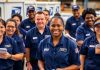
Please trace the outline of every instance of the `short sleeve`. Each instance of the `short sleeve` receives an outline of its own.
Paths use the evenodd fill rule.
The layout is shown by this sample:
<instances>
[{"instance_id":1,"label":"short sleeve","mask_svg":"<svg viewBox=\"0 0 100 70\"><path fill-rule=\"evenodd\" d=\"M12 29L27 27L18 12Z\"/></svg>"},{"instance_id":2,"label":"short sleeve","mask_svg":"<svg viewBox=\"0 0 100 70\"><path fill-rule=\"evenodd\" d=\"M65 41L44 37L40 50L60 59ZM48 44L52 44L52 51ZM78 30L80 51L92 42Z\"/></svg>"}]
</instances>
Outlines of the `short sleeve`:
<instances>
[{"instance_id":1,"label":"short sleeve","mask_svg":"<svg viewBox=\"0 0 100 70\"><path fill-rule=\"evenodd\" d=\"M12 54L15 54L20 53L20 49L19 51L17 43L13 40L15 39L11 39L11 42L13 47Z\"/></svg>"},{"instance_id":2,"label":"short sleeve","mask_svg":"<svg viewBox=\"0 0 100 70\"><path fill-rule=\"evenodd\" d=\"M86 39L83 44L80 50L80 54L85 55L87 55L88 48L87 45L88 47L87 43L87 39Z\"/></svg>"},{"instance_id":3,"label":"short sleeve","mask_svg":"<svg viewBox=\"0 0 100 70\"><path fill-rule=\"evenodd\" d=\"M70 52L69 56L69 60L71 65L73 64L80 65L79 54L79 53L76 43L72 41L70 41L69 46L70 50L69 54Z\"/></svg>"},{"instance_id":4,"label":"short sleeve","mask_svg":"<svg viewBox=\"0 0 100 70\"><path fill-rule=\"evenodd\" d=\"M23 41L20 37L17 43L20 53L25 53L25 46Z\"/></svg>"},{"instance_id":5,"label":"short sleeve","mask_svg":"<svg viewBox=\"0 0 100 70\"><path fill-rule=\"evenodd\" d=\"M43 60L42 54L43 44L43 40L41 40L38 47L38 55L37 56L38 60Z\"/></svg>"},{"instance_id":6,"label":"short sleeve","mask_svg":"<svg viewBox=\"0 0 100 70\"><path fill-rule=\"evenodd\" d=\"M31 44L29 43L31 43L30 39L31 41L30 34L30 30L29 30L26 35L25 47L28 48L30 48Z\"/></svg>"},{"instance_id":7,"label":"short sleeve","mask_svg":"<svg viewBox=\"0 0 100 70\"><path fill-rule=\"evenodd\" d=\"M69 20L70 20L69 18L66 22L65 26L65 30L70 30L70 26L71 28L70 24L71 24Z\"/></svg>"},{"instance_id":8,"label":"short sleeve","mask_svg":"<svg viewBox=\"0 0 100 70\"><path fill-rule=\"evenodd\" d=\"M76 39L77 41L82 40L84 41L85 38L84 33L84 29L82 27L78 27L76 31Z\"/></svg>"}]
</instances>

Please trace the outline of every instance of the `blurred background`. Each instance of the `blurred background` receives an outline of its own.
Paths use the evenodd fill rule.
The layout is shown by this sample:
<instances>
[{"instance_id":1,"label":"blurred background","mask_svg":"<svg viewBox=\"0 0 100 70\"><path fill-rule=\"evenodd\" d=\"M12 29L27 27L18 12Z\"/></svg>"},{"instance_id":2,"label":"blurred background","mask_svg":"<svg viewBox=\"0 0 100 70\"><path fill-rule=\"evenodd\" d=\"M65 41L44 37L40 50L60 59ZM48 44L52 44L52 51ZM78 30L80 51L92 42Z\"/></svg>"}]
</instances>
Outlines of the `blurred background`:
<instances>
[{"instance_id":1,"label":"blurred background","mask_svg":"<svg viewBox=\"0 0 100 70\"><path fill-rule=\"evenodd\" d=\"M45 10L43 9L47 9L51 12L50 13L51 18L54 14L54 13L58 13L56 12L60 13L64 20L66 21L68 17L70 17L72 15L71 10L71 6L74 4L78 4L80 7L80 12L84 11L82 10L88 7L90 8L94 8L96 10L97 16L100 16L100 7L99 3L100 5L100 0L0 0L0 17L6 20L6 19L10 18L12 14L18 13L22 15L24 20L26 17L27 19L27 8L29 5L33 5L35 7L36 11Z\"/></svg>"}]
</instances>

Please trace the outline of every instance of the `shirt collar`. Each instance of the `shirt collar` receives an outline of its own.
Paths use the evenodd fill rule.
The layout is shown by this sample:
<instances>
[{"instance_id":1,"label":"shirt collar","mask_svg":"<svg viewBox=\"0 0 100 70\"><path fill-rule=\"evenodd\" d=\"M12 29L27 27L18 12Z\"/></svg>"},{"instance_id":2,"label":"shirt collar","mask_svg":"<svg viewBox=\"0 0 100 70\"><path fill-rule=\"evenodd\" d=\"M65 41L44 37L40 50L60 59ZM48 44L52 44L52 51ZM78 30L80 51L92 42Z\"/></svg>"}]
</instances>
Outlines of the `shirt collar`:
<instances>
[{"instance_id":1,"label":"shirt collar","mask_svg":"<svg viewBox=\"0 0 100 70\"><path fill-rule=\"evenodd\" d=\"M62 34L61 38L58 44L59 45L64 45L64 35ZM52 38L52 36L50 36L48 42L50 45L53 45Z\"/></svg>"},{"instance_id":2,"label":"shirt collar","mask_svg":"<svg viewBox=\"0 0 100 70\"><path fill-rule=\"evenodd\" d=\"M44 35L44 32L48 32L48 27L46 25L43 33ZM40 33L37 27L35 27L36 31L36 33Z\"/></svg>"}]
</instances>

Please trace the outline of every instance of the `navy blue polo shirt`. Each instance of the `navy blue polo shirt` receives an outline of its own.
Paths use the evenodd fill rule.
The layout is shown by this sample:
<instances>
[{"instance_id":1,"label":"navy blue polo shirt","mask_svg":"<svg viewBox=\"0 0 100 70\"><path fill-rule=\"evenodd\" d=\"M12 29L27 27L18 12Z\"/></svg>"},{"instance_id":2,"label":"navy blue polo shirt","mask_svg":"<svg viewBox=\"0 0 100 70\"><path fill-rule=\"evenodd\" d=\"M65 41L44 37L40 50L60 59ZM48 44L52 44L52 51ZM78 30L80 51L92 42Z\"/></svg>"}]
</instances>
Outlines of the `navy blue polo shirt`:
<instances>
[{"instance_id":1,"label":"navy blue polo shirt","mask_svg":"<svg viewBox=\"0 0 100 70\"><path fill-rule=\"evenodd\" d=\"M65 30L68 30L70 35L75 38L76 36L75 37L77 27L84 23L84 21L82 17L81 18L81 15L79 19L77 19L73 16L71 17L67 20L65 27Z\"/></svg>"},{"instance_id":2,"label":"navy blue polo shirt","mask_svg":"<svg viewBox=\"0 0 100 70\"><path fill-rule=\"evenodd\" d=\"M88 24L87 26L85 22L84 24L78 27L76 31L76 39L77 41L82 40L84 41L87 37L94 35L94 33L88 26Z\"/></svg>"},{"instance_id":3,"label":"navy blue polo shirt","mask_svg":"<svg viewBox=\"0 0 100 70\"><path fill-rule=\"evenodd\" d=\"M9 54L14 54L19 53L19 51L17 47L17 45L14 40L6 36L5 35L1 44L0 43L0 48L7 48L7 52L11 53ZM12 70L13 65L14 61L10 59L1 59L0 57L0 70Z\"/></svg>"},{"instance_id":4,"label":"navy blue polo shirt","mask_svg":"<svg viewBox=\"0 0 100 70\"><path fill-rule=\"evenodd\" d=\"M23 41L19 36L19 35L14 34L12 37L17 44L18 50L19 48L20 53L25 53L25 46Z\"/></svg>"},{"instance_id":5,"label":"navy blue polo shirt","mask_svg":"<svg viewBox=\"0 0 100 70\"><path fill-rule=\"evenodd\" d=\"M44 61L45 69L46 70L56 70L56 68L62 68L75 64L75 65L79 65L80 64L79 59L79 53L76 45L75 42L74 43L71 39L65 38L67 37L62 36L58 44L54 47L52 40L52 37L49 37L41 41L39 45L38 54L38 60L40 60Z\"/></svg>"},{"instance_id":6,"label":"navy blue polo shirt","mask_svg":"<svg viewBox=\"0 0 100 70\"><path fill-rule=\"evenodd\" d=\"M25 44L26 48L30 48L30 57L36 59L36 55L38 47L38 45L40 42L42 40L48 37L49 35L50 37L50 32L49 27L45 27L45 29L42 35L40 32L39 32L37 27L35 27L30 30L28 32L26 36L26 43Z\"/></svg>"},{"instance_id":7,"label":"navy blue polo shirt","mask_svg":"<svg viewBox=\"0 0 100 70\"><path fill-rule=\"evenodd\" d=\"M19 35L14 34L12 37L17 44L17 48L18 48L20 53L25 53L25 46L23 41L19 36ZM23 69L23 65L22 60L18 60L20 61L15 61L14 64L13 69L16 70L22 70Z\"/></svg>"},{"instance_id":8,"label":"navy blue polo shirt","mask_svg":"<svg viewBox=\"0 0 100 70\"><path fill-rule=\"evenodd\" d=\"M85 61L84 70L100 70L100 54L95 54L95 48L98 43L99 45L99 43L96 38L96 35L94 35L86 39L82 47L81 48L80 53L81 55L85 55L86 57Z\"/></svg>"},{"instance_id":9,"label":"navy blue polo shirt","mask_svg":"<svg viewBox=\"0 0 100 70\"><path fill-rule=\"evenodd\" d=\"M33 22L28 18L24 20L20 23L19 28L20 32L24 35L26 35L26 32L32 28L35 27L36 23L35 25L35 21Z\"/></svg>"}]
</instances>

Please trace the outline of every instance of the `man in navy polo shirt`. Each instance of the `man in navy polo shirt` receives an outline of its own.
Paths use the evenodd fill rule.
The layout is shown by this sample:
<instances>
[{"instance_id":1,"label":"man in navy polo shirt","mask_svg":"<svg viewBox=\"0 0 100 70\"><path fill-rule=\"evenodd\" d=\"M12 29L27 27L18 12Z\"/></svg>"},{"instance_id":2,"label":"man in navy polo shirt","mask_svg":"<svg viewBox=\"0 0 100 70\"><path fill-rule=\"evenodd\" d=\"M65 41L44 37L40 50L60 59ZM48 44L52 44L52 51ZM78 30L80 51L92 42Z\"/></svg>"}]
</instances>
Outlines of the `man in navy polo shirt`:
<instances>
[{"instance_id":1,"label":"man in navy polo shirt","mask_svg":"<svg viewBox=\"0 0 100 70\"><path fill-rule=\"evenodd\" d=\"M35 18L36 27L33 28L27 32L26 39L26 54L27 66L28 70L40 70L38 68L38 64L37 55L38 45L40 42L42 40L48 37L49 35L50 37L50 32L49 27L46 27L46 23L45 14L42 12L40 11L36 13Z\"/></svg>"},{"instance_id":2,"label":"man in navy polo shirt","mask_svg":"<svg viewBox=\"0 0 100 70\"><path fill-rule=\"evenodd\" d=\"M89 8L85 9L82 13L82 16L85 21L83 25L79 26L76 31L76 38L77 44L80 48L81 47L83 43L86 38L93 35L94 33L93 26L96 15L95 10L91 8Z\"/></svg>"},{"instance_id":3,"label":"man in navy polo shirt","mask_svg":"<svg viewBox=\"0 0 100 70\"><path fill-rule=\"evenodd\" d=\"M81 25L82 23L83 25L84 20L83 19L80 15L80 7L77 5L72 5L72 10L73 16L70 17L67 21L65 27L65 32L68 37L70 37L75 38L76 32L77 27Z\"/></svg>"},{"instance_id":4,"label":"man in navy polo shirt","mask_svg":"<svg viewBox=\"0 0 100 70\"><path fill-rule=\"evenodd\" d=\"M22 33L24 34L22 35L26 35L26 32L32 28L35 27L36 23L35 25L34 17L35 15L35 10L34 6L30 6L27 8L27 12L28 18L24 20L23 20L19 26L19 28L21 32Z\"/></svg>"}]
</instances>

